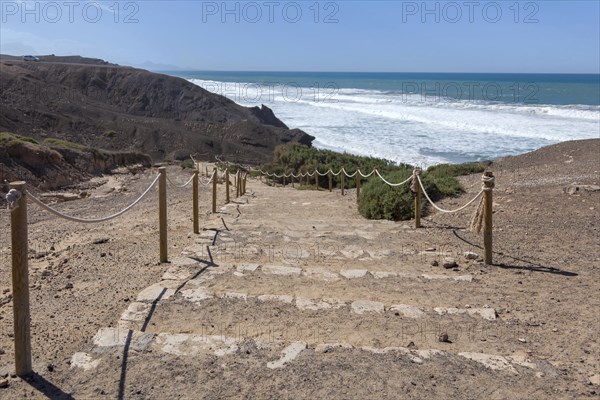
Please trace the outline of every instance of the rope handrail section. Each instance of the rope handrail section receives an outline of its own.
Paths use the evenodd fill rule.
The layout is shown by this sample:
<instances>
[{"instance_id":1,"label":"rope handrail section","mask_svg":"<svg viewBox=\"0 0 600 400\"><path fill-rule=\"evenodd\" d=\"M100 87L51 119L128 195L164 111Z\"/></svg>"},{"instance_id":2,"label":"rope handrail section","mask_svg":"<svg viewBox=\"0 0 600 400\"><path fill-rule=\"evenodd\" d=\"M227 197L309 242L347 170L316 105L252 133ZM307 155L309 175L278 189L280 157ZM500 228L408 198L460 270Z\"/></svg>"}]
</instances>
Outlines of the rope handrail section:
<instances>
[{"instance_id":1,"label":"rope handrail section","mask_svg":"<svg viewBox=\"0 0 600 400\"><path fill-rule=\"evenodd\" d=\"M35 203L43 209L57 216L62 218L73 222L84 223L95 223L104 222L113 219L122 215L131 209L139 203L146 196L159 180L160 174L156 176L156 177L149 186L137 199L122 210L114 214L105 217L99 218L86 219L67 215L45 204L41 200L34 196L31 192L27 190L27 193L34 203Z\"/></svg>"},{"instance_id":2,"label":"rope handrail section","mask_svg":"<svg viewBox=\"0 0 600 400\"><path fill-rule=\"evenodd\" d=\"M177 188L184 188L189 185L192 181L194 177L194 175L193 175L189 178L187 182L182 185L178 185L173 182L169 177L167 174L167 180L170 185Z\"/></svg>"},{"instance_id":3,"label":"rope handrail section","mask_svg":"<svg viewBox=\"0 0 600 400\"><path fill-rule=\"evenodd\" d=\"M376 171L376 169L375 169L370 173L366 175L364 174L359 170L358 169L358 173L364 178L367 178L373 175Z\"/></svg>"},{"instance_id":4,"label":"rope handrail section","mask_svg":"<svg viewBox=\"0 0 600 400\"><path fill-rule=\"evenodd\" d=\"M388 181L381 175L377 169L375 169L375 171L378 176L383 182L392 187L398 187L403 185L409 182L413 179L413 175L412 175L404 181L399 183L392 183Z\"/></svg>"},{"instance_id":5,"label":"rope handrail section","mask_svg":"<svg viewBox=\"0 0 600 400\"><path fill-rule=\"evenodd\" d=\"M201 180L201 179L199 180L201 185L207 186L207 185L211 184L212 181L215 177L215 173L214 172L211 176L211 177L206 183Z\"/></svg>"},{"instance_id":6,"label":"rope handrail section","mask_svg":"<svg viewBox=\"0 0 600 400\"><path fill-rule=\"evenodd\" d=\"M358 170L354 172L355 173L351 175L347 173L349 172L347 172L346 173L345 168L342 168L343 173L349 178L351 178L357 175L358 171Z\"/></svg>"},{"instance_id":7,"label":"rope handrail section","mask_svg":"<svg viewBox=\"0 0 600 400\"><path fill-rule=\"evenodd\" d=\"M483 194L484 190L483 187L480 191L476 196L467 203L464 205L456 209L452 210L446 210L439 207L433 202L427 193L421 180L419 175L417 175L417 179L419 183L421 189L423 193L429 202L434 208L443 213L454 213L460 211L464 209L470 205L475 201Z\"/></svg>"},{"instance_id":8,"label":"rope handrail section","mask_svg":"<svg viewBox=\"0 0 600 400\"><path fill-rule=\"evenodd\" d=\"M339 176L342 172L346 176L350 178L354 177L358 174L364 178L368 178L375 174L385 183L390 186L395 187L401 186L407 183L413 179L412 175L404 181L399 183L394 183L390 182L383 177L377 169L372 170L369 174L365 174L358 168L353 174L349 174L345 169L346 168L341 168L337 173L330 169L322 174L320 171L316 170L311 173L307 172L300 172L296 174L293 173L283 174L270 173L261 169L256 170L261 174L270 178L278 178L278 179L291 177L296 178L303 178L307 176L312 177L316 174L320 176L326 176L330 173L334 176Z\"/></svg>"}]
</instances>

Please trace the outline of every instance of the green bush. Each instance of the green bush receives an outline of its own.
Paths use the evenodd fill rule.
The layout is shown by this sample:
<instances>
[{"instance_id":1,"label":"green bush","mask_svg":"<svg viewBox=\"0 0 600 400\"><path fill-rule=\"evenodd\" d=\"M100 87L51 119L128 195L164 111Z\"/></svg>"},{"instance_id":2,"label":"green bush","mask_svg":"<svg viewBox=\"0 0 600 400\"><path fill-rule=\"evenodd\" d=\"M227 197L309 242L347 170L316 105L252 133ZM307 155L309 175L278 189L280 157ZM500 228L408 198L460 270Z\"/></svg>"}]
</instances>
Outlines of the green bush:
<instances>
[{"instance_id":1,"label":"green bush","mask_svg":"<svg viewBox=\"0 0 600 400\"><path fill-rule=\"evenodd\" d=\"M1 134L0 132L0 143L4 145L9 145L20 142L25 142L35 144L39 144L36 140L32 138L19 135L6 132L2 132Z\"/></svg>"},{"instance_id":2,"label":"green bush","mask_svg":"<svg viewBox=\"0 0 600 400\"><path fill-rule=\"evenodd\" d=\"M187 159L183 161L182 161L180 165L182 169L194 169L195 166L193 161L191 159Z\"/></svg>"},{"instance_id":3,"label":"green bush","mask_svg":"<svg viewBox=\"0 0 600 400\"><path fill-rule=\"evenodd\" d=\"M54 138L48 138L44 140L44 143L50 146L58 147L61 148L65 148L82 151L86 151L90 150L86 146L68 141L60 139Z\"/></svg>"},{"instance_id":4,"label":"green bush","mask_svg":"<svg viewBox=\"0 0 600 400\"><path fill-rule=\"evenodd\" d=\"M409 188L411 184L406 184L399 187L391 187L377 177L371 177L366 184L362 187L358 201L358 209L361 215L369 219L386 219L395 221L413 218L413 196ZM412 175L412 170L407 169L383 175L385 179L393 183L402 182Z\"/></svg>"},{"instance_id":5,"label":"green bush","mask_svg":"<svg viewBox=\"0 0 600 400\"><path fill-rule=\"evenodd\" d=\"M337 173L343 166L349 174L353 174L357 168L367 175L376 168L385 179L393 183L402 182L412 175L414 167L406 164L396 164L387 160L317 149L296 143L291 143L276 147L273 162L260 166L263 171L280 175L294 173L312 172L316 169L323 174L330 169ZM414 218L414 198L410 188L410 182L399 187L390 187L375 175L368 178L361 178L361 191L358 201L358 210L365 218L373 219L404 220ZM461 194L463 190L456 176L482 172L485 168L479 163L467 163L458 165L446 164L432 166L422 173L422 181L428 194L434 202L446 197ZM306 178L302 178L302 183L298 185L298 189L314 189L314 177L311 177L309 187L305 183ZM430 206L424 196L421 205L421 215L426 215ZM356 178L345 178L345 188L355 188ZM328 176L318 177L319 187L328 188ZM333 185L337 188L341 187L341 176L333 176ZM283 178L270 177L269 182L283 183ZM290 184L290 179L286 177L286 182Z\"/></svg>"},{"instance_id":6,"label":"green bush","mask_svg":"<svg viewBox=\"0 0 600 400\"><path fill-rule=\"evenodd\" d=\"M368 183L363 186L359 198L359 211L365 218L374 219L403 220L414 218L414 197L410 190L410 182L397 188L391 187L378 178L370 178ZM422 173L421 180L430 198L435 202L443 198L457 195L464 192L456 176L482 172L484 168L480 163L469 163L456 165L445 164L431 167ZM412 170L406 170L383 175L385 179L393 183L402 182L412 174ZM429 210L429 204L423 195L421 205L421 215L426 215Z\"/></svg>"}]
</instances>

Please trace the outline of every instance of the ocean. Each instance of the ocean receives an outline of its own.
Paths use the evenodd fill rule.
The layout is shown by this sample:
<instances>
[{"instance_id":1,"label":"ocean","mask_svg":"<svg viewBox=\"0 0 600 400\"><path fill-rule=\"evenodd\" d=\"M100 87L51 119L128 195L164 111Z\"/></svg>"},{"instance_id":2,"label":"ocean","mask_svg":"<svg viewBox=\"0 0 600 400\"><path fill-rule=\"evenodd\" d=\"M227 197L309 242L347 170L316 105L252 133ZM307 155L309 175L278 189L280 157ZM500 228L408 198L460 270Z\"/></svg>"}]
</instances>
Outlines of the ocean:
<instances>
[{"instance_id":1,"label":"ocean","mask_svg":"<svg viewBox=\"0 0 600 400\"><path fill-rule=\"evenodd\" d=\"M600 75L570 74L494 74L440 73L329 73L307 72L254 72L162 71L187 79L211 92L223 95L244 106L267 105L289 128L299 128L316 137L315 147L377 157L424 167L441 163L455 163L496 159L503 156L520 154L559 142L577 139L600 138Z\"/></svg>"}]
</instances>

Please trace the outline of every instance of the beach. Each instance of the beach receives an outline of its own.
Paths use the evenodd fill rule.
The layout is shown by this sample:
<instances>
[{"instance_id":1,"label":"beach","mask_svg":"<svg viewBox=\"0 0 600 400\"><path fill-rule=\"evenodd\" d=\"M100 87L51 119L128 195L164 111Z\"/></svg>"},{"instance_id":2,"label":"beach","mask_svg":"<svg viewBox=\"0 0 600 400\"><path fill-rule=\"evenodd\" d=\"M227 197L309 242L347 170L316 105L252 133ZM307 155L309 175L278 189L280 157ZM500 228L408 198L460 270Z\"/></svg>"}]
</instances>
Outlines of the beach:
<instances>
[{"instance_id":1,"label":"beach","mask_svg":"<svg viewBox=\"0 0 600 400\"><path fill-rule=\"evenodd\" d=\"M30 204L29 225L33 364L38 376L22 381L13 377L12 312L7 236L2 237L0 372L2 398L96 398L100 397L155 398L398 398L595 398L598 393L598 255L599 192L582 188L600 183L597 158L600 140L566 142L528 154L496 160L489 167L496 175L494 194L494 264L488 266L464 256L466 251L482 255L482 237L467 230L474 208L448 215L435 212L422 220L423 228L414 230L412 221L397 222L366 220L357 213L355 193L302 190L269 186L255 178L248 180L248 193L224 207L224 185L219 185L219 213L210 214L210 188L200 185L201 234L192 234L191 189L168 188L169 264L158 263L158 203L155 193L123 217L93 226L65 223ZM91 195L85 199L53 205L64 212L86 217L106 215L128 205L152 180L158 171L149 169L142 173L107 175L79 185ZM481 189L480 175L461 177L466 194L439 202L440 207L456 209ZM166 173L177 184L184 184L191 172L173 164ZM457 260L456 270L440 266L447 256ZM152 293L164 286L164 297L153 300ZM7 225L7 210L2 210L2 222ZM565 189L573 184L581 189Z\"/></svg>"}]
</instances>

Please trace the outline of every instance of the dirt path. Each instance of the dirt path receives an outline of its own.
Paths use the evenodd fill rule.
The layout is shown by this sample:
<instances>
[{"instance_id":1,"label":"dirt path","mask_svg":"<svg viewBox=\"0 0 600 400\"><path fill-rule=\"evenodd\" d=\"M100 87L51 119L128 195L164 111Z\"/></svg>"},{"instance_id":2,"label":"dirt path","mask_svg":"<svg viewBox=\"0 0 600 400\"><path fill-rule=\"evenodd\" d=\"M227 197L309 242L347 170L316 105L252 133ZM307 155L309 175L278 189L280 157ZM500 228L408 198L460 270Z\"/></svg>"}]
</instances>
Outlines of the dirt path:
<instances>
[{"instance_id":1,"label":"dirt path","mask_svg":"<svg viewBox=\"0 0 600 400\"><path fill-rule=\"evenodd\" d=\"M183 189L169 196L170 264L157 265L156 204L150 199L124 219L88 230L69 226L70 235L53 219L35 210L30 233L34 243L55 243L55 250L39 258L32 257L34 364L41 376L29 384L9 378L9 387L0 391L8 399L52 393L54 397L97 398L251 398L414 399L594 398L600 389L589 380L598 373L598 192L567 195L561 189L567 181L582 179L580 183L598 184L598 170L586 178L577 174L593 160L585 149L561 148L576 161L567 164L559 157L545 155L544 174L557 179L529 185L541 170L532 155L524 167L515 159L496 162L494 267L463 257L465 250L481 254L481 237L466 230L473 209L450 215L434 214L424 219L424 229L414 230L411 222L366 221L357 213L354 195L270 187L253 179L248 184L248 194L220 209L219 215L208 215L208 201L203 201L202 234L191 235L189 191ZM154 170L135 179L132 192L60 205L90 213L100 201L103 213L133 197L154 177ZM2 366L9 374L12 368L11 309L9 302L0 309ZM479 176L465 177L466 195L440 203L450 209L470 199L482 185ZM431 265L449 255L460 265L454 270ZM168 173L181 183L188 175L173 168ZM9 275L3 262L1 287L9 287ZM101 194L107 184L91 191ZM201 198L207 200L209 193L203 188ZM93 243L107 237L107 243Z\"/></svg>"}]
</instances>

